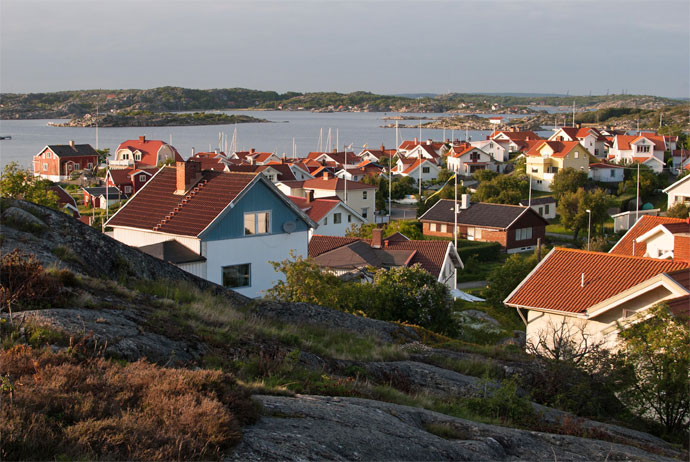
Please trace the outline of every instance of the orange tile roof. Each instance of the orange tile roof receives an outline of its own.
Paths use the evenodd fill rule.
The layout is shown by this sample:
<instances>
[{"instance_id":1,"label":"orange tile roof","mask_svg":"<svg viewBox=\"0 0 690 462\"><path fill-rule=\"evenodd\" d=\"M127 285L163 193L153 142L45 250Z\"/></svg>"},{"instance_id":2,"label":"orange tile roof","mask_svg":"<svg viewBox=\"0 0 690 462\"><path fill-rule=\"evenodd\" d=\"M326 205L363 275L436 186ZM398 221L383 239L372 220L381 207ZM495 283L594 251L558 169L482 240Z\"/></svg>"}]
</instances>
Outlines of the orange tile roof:
<instances>
[{"instance_id":1,"label":"orange tile roof","mask_svg":"<svg viewBox=\"0 0 690 462\"><path fill-rule=\"evenodd\" d=\"M519 286L513 294L505 301L507 305L575 313L583 313L589 308L622 292L662 273L688 268L690 264L686 262L627 256L613 254L561 248L555 248ZM581 284L584 273L584 285Z\"/></svg>"},{"instance_id":2,"label":"orange tile roof","mask_svg":"<svg viewBox=\"0 0 690 462\"><path fill-rule=\"evenodd\" d=\"M539 140L543 139L539 135L532 131L495 131L489 136L492 138L502 133L512 141L520 141Z\"/></svg>"},{"instance_id":3,"label":"orange tile roof","mask_svg":"<svg viewBox=\"0 0 690 462\"><path fill-rule=\"evenodd\" d=\"M642 139L645 138L653 142L655 146L654 150L661 151L665 151L665 144L663 136L658 135L649 133L643 133L640 135L616 135L614 140L617 145L617 150L632 150L630 144Z\"/></svg>"},{"instance_id":4,"label":"orange tile roof","mask_svg":"<svg viewBox=\"0 0 690 462\"><path fill-rule=\"evenodd\" d=\"M642 235L649 231L658 225L662 224L677 223L688 223L683 219L657 216L647 215L642 215L639 219L617 243L609 252L612 254L633 256L633 241L638 239ZM636 242L634 246L634 254L638 256L646 254L646 243L642 242Z\"/></svg>"},{"instance_id":5,"label":"orange tile roof","mask_svg":"<svg viewBox=\"0 0 690 462\"><path fill-rule=\"evenodd\" d=\"M157 166L157 154L162 147L167 145L172 149L176 161L183 161L183 159L175 148L162 140L149 140L144 137L140 137L140 139L134 140L127 140L121 143L116 150L116 152L121 149L127 149L132 152L139 150L141 153L141 160L134 162L138 165L146 165Z\"/></svg>"},{"instance_id":6,"label":"orange tile roof","mask_svg":"<svg viewBox=\"0 0 690 462\"><path fill-rule=\"evenodd\" d=\"M547 145L554 151L551 157L562 158L564 157L578 146L581 146L579 141L543 141L532 144L526 152L526 155L531 156L541 156L540 150L545 145Z\"/></svg>"},{"instance_id":7,"label":"orange tile roof","mask_svg":"<svg viewBox=\"0 0 690 462\"><path fill-rule=\"evenodd\" d=\"M310 202L307 201L307 198L294 196L286 196L309 216L313 221L317 222L325 216L342 201L338 199L328 198L320 198L314 199Z\"/></svg>"}]
</instances>

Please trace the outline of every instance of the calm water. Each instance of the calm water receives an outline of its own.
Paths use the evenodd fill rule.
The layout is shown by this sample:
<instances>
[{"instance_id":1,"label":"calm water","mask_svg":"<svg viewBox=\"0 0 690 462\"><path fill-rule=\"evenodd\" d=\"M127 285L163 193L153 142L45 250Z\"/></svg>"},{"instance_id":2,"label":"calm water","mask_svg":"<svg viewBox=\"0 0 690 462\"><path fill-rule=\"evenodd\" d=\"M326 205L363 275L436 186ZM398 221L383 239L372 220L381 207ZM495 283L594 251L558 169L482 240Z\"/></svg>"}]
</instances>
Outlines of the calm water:
<instances>
[{"instance_id":1,"label":"calm water","mask_svg":"<svg viewBox=\"0 0 690 462\"><path fill-rule=\"evenodd\" d=\"M259 151L275 152L292 156L294 136L298 156L305 156L308 152L318 150L320 129L323 129L323 147L327 149L327 134L330 127L332 136L332 148L336 148L336 129L339 147L353 143L353 150L358 153L364 144L371 148L376 148L383 144L389 149L395 146L395 130L379 127L393 121L382 119L386 116L401 115L409 116L415 114L381 113L328 113L265 111L222 111L228 114L244 114L266 119L274 123L246 123L237 125L238 147L242 150L253 148ZM144 135L151 139L159 139L172 143L185 158L190 156L193 148L198 152L219 147L219 132L224 132L230 140L235 126L224 125L165 127L102 128L98 129L98 144L95 128L59 127L48 126L48 122L64 122L64 120L0 120L0 135L11 135L12 140L0 140L0 167L14 160L27 167L31 167L32 157L48 144L65 144L72 140L78 143L88 143L101 148L109 148L112 154L122 141ZM422 129L422 139L431 138L438 140L443 139L443 130L433 129ZM400 140L419 137L419 129L401 128L399 132ZM484 139L490 131L468 131L469 136L474 140ZM445 137L464 139L465 132L446 130ZM423 117L447 116L447 114L427 114L417 114ZM413 124L411 119L400 123ZM515 115L503 115L508 119Z\"/></svg>"}]
</instances>

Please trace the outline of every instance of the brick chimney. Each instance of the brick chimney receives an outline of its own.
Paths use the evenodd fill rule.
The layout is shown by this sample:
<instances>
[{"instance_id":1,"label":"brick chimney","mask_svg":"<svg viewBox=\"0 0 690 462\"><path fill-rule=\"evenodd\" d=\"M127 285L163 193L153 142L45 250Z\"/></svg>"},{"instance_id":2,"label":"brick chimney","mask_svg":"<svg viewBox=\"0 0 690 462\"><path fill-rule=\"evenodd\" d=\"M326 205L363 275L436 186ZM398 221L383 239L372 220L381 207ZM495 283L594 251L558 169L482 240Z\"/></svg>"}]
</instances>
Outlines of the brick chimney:
<instances>
[{"instance_id":1,"label":"brick chimney","mask_svg":"<svg viewBox=\"0 0 690 462\"><path fill-rule=\"evenodd\" d=\"M185 162L176 162L176 189L175 194L182 195L186 193L190 188L198 182L201 177L201 164L200 160L190 159Z\"/></svg>"},{"instance_id":2,"label":"brick chimney","mask_svg":"<svg viewBox=\"0 0 690 462\"><path fill-rule=\"evenodd\" d=\"M385 149L384 144L381 144L380 150L383 152L385 152Z\"/></svg>"},{"instance_id":3,"label":"brick chimney","mask_svg":"<svg viewBox=\"0 0 690 462\"><path fill-rule=\"evenodd\" d=\"M140 142L144 142L146 141L146 137L144 136L139 136L138 138Z\"/></svg>"},{"instance_id":4,"label":"brick chimney","mask_svg":"<svg viewBox=\"0 0 690 462\"><path fill-rule=\"evenodd\" d=\"M380 228L374 228L372 231L372 236L371 247L378 249L382 247L382 236L383 230Z\"/></svg>"},{"instance_id":5,"label":"brick chimney","mask_svg":"<svg viewBox=\"0 0 690 462\"><path fill-rule=\"evenodd\" d=\"M323 179L326 180L330 179L330 177L329 172L325 170L323 173Z\"/></svg>"},{"instance_id":6,"label":"brick chimney","mask_svg":"<svg viewBox=\"0 0 690 462\"><path fill-rule=\"evenodd\" d=\"M417 144L419 140L418 139L416 136L414 139L414 143Z\"/></svg>"},{"instance_id":7,"label":"brick chimney","mask_svg":"<svg viewBox=\"0 0 690 462\"><path fill-rule=\"evenodd\" d=\"M74 149L75 145L75 144L74 140L69 140L69 146Z\"/></svg>"},{"instance_id":8,"label":"brick chimney","mask_svg":"<svg viewBox=\"0 0 690 462\"><path fill-rule=\"evenodd\" d=\"M255 152L255 148L250 148L249 153L250 154L256 153Z\"/></svg>"},{"instance_id":9,"label":"brick chimney","mask_svg":"<svg viewBox=\"0 0 690 462\"><path fill-rule=\"evenodd\" d=\"M312 190L307 190L306 193L306 197L307 203L310 203L314 201L314 191Z\"/></svg>"}]
</instances>

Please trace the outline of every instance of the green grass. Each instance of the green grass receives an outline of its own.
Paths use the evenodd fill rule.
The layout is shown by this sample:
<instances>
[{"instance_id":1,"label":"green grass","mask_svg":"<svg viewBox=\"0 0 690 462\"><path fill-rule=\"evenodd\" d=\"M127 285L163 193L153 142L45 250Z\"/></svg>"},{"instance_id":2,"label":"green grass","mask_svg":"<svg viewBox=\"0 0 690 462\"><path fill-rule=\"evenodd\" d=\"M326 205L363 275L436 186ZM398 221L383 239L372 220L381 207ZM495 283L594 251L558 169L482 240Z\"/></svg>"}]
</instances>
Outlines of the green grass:
<instances>
[{"instance_id":1,"label":"green grass","mask_svg":"<svg viewBox=\"0 0 690 462\"><path fill-rule=\"evenodd\" d=\"M570 230L566 229L562 224L558 223L553 223L546 226L546 232L549 233L553 233L572 236L575 234Z\"/></svg>"}]
</instances>

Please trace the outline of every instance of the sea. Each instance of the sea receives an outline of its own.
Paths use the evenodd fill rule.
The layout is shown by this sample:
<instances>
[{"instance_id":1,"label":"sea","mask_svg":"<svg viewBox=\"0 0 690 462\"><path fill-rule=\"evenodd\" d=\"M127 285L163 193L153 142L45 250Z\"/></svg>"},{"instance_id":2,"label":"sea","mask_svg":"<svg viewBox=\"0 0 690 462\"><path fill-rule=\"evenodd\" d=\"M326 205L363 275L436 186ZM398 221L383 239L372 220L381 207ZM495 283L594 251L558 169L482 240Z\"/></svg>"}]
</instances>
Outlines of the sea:
<instances>
[{"instance_id":1,"label":"sea","mask_svg":"<svg viewBox=\"0 0 690 462\"><path fill-rule=\"evenodd\" d=\"M25 167L32 167L32 157L48 144L67 144L71 140L78 144L89 144L99 149L109 148L112 154L121 142L141 136L165 141L175 146L184 158L190 157L193 152L220 150L224 152L226 140L230 143L236 130L237 150L248 150L253 148L261 152L274 152L281 156L292 157L294 153L303 158L308 152L346 147L355 152L361 151L364 146L375 150L383 144L386 148L395 148L396 129L381 127L395 122L386 118L395 116L420 117L423 124L429 118L446 116L450 114L434 113L335 112L331 113L304 111L211 111L229 114L241 114L269 120L269 123L245 123L233 125L178 126L170 127L111 127L107 128L55 127L48 124L65 122L66 119L0 120L0 136L10 136L11 139L0 140L0 168L13 161ZM446 139L485 140L490 131L456 131L437 129L422 129L414 128L400 128L398 132L399 141L413 138L441 140ZM400 124L414 125L416 120L401 120ZM499 114L506 118L522 117L514 114ZM550 136L551 131L537 132L543 136Z\"/></svg>"}]
</instances>

